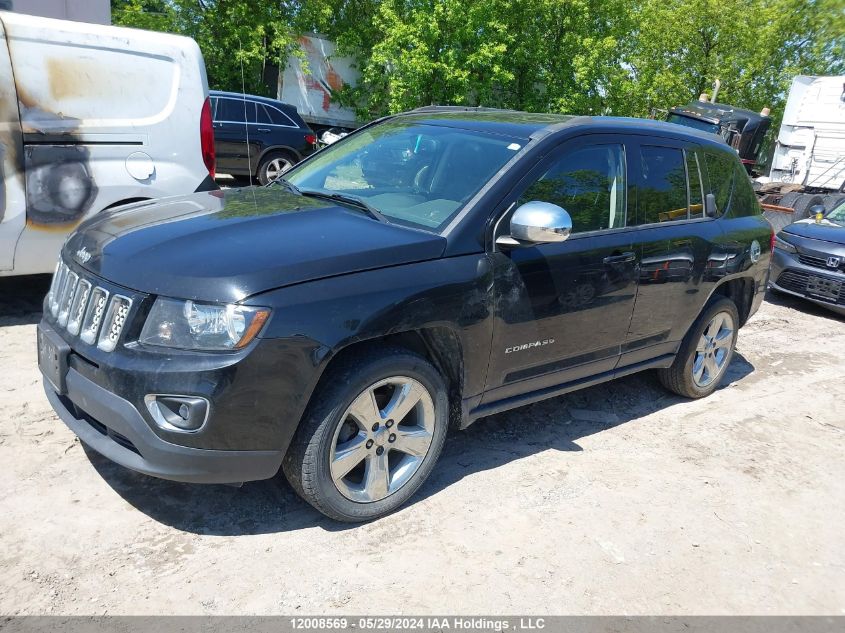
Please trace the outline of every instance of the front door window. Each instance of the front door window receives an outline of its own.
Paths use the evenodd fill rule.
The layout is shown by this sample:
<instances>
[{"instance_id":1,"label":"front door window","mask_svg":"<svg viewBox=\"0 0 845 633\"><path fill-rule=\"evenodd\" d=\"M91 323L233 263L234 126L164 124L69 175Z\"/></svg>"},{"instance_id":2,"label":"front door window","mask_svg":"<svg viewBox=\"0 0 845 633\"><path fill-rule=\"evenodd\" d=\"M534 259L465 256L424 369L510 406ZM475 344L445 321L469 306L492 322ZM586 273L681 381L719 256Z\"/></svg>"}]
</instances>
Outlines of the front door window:
<instances>
[{"instance_id":1,"label":"front door window","mask_svg":"<svg viewBox=\"0 0 845 633\"><path fill-rule=\"evenodd\" d=\"M596 145L581 148L555 162L547 172L525 190L519 200L519 204L533 200L548 202L564 208L573 220L573 232L577 233L624 227L626 222L625 207L624 154L622 145Z\"/></svg>"}]
</instances>

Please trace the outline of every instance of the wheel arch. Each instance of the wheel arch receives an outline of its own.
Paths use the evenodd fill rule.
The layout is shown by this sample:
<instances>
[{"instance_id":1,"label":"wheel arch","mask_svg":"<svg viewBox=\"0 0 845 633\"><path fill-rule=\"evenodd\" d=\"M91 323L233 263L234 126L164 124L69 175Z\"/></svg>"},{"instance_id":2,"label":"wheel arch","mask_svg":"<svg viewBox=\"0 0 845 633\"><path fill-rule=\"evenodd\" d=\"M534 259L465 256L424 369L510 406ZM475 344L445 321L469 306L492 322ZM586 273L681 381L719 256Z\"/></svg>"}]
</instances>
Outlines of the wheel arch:
<instances>
[{"instance_id":1,"label":"wheel arch","mask_svg":"<svg viewBox=\"0 0 845 633\"><path fill-rule=\"evenodd\" d=\"M283 145L273 145L264 149L256 161L256 170L255 172L257 175L260 164L265 158L269 154L273 152L286 152L291 154L296 160L296 162L302 161L302 155L292 147Z\"/></svg>"},{"instance_id":2,"label":"wheel arch","mask_svg":"<svg viewBox=\"0 0 845 633\"><path fill-rule=\"evenodd\" d=\"M450 410L450 425L459 426L463 416L461 404L464 385L463 347L459 336L453 328L441 325L418 328L350 342L334 352L326 361L322 372L312 392L311 397L319 391L322 382L332 369L352 356L381 349L398 348L412 352L426 359L436 368L447 384Z\"/></svg>"},{"instance_id":3,"label":"wheel arch","mask_svg":"<svg viewBox=\"0 0 845 633\"><path fill-rule=\"evenodd\" d=\"M736 305L740 320L739 327L743 326L750 316L754 298L755 286L755 281L753 277L747 276L741 276L721 281L714 289L700 312L704 311L714 297L722 296L728 298Z\"/></svg>"}]
</instances>

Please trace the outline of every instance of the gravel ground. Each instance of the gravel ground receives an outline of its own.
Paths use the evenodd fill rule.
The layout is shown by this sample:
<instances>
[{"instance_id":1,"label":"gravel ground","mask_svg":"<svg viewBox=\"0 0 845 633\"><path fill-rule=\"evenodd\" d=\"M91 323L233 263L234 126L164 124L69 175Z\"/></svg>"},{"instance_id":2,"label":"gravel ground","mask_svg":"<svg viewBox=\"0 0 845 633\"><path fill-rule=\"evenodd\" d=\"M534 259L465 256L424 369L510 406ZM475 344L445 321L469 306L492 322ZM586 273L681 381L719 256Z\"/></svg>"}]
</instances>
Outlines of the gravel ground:
<instances>
[{"instance_id":1,"label":"gravel ground","mask_svg":"<svg viewBox=\"0 0 845 633\"><path fill-rule=\"evenodd\" d=\"M371 614L486 613L509 614L844 614L845 606L845 405L841 395L845 368L845 320L806 303L772 296L739 335L738 352L722 388L706 400L686 401L662 391L651 374L635 376L489 418L450 438L433 476L409 506L391 516L363 526L334 525L297 498L282 479L247 484L241 488L170 483L131 473L86 450L53 414L43 394L35 358L35 328L46 278L0 279L0 465L0 614Z\"/></svg>"}]
</instances>

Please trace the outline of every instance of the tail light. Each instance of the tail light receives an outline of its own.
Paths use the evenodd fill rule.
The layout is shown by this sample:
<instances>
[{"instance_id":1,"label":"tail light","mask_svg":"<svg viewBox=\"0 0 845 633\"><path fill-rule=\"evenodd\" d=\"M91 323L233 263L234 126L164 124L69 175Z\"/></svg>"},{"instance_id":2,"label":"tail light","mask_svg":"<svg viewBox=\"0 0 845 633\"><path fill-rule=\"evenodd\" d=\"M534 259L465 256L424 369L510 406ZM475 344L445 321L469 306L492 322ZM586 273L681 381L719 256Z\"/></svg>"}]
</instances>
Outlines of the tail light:
<instances>
[{"instance_id":1,"label":"tail light","mask_svg":"<svg viewBox=\"0 0 845 633\"><path fill-rule=\"evenodd\" d=\"M775 245L776 233L774 229L773 228L771 233L770 240L770 252L774 252Z\"/></svg>"},{"instance_id":2,"label":"tail light","mask_svg":"<svg viewBox=\"0 0 845 633\"><path fill-rule=\"evenodd\" d=\"M210 99L207 97L204 102L201 112L200 123L201 149L203 161L211 177L215 178L215 169L216 165L214 141L214 135Z\"/></svg>"},{"instance_id":3,"label":"tail light","mask_svg":"<svg viewBox=\"0 0 845 633\"><path fill-rule=\"evenodd\" d=\"M317 140L317 139L316 135L312 134L306 134L304 138L305 138L305 141L309 144L316 144Z\"/></svg>"}]
</instances>

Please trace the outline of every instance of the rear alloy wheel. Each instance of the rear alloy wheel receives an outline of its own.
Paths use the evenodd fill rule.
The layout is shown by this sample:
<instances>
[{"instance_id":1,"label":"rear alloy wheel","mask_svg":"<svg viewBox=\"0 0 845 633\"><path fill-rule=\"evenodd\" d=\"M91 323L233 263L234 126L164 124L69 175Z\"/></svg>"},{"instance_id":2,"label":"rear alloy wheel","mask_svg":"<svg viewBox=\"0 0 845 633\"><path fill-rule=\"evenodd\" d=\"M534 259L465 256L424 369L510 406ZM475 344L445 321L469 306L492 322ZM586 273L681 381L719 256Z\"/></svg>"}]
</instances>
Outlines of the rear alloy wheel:
<instances>
[{"instance_id":1,"label":"rear alloy wheel","mask_svg":"<svg viewBox=\"0 0 845 633\"><path fill-rule=\"evenodd\" d=\"M700 398L711 394L717 387L731 362L736 342L739 317L735 304L725 297L718 297L708 305L692 326L683 341L674 362L669 368L658 370L658 374L663 385L670 390L682 396L690 398Z\"/></svg>"},{"instance_id":2,"label":"rear alloy wheel","mask_svg":"<svg viewBox=\"0 0 845 633\"><path fill-rule=\"evenodd\" d=\"M732 347L735 331L735 325L732 316L725 310L716 314L710 321L703 332L696 347L691 370L694 382L700 387L705 388L715 381L723 374L732 351Z\"/></svg>"},{"instance_id":3,"label":"rear alloy wheel","mask_svg":"<svg viewBox=\"0 0 845 633\"><path fill-rule=\"evenodd\" d=\"M285 476L297 492L317 509L332 518L343 521L367 521L394 511L410 498L429 475L442 449L448 425L448 399L445 383L435 368L423 358L405 350L390 349L347 359L329 370L313 396L283 463Z\"/></svg>"},{"instance_id":4,"label":"rear alloy wheel","mask_svg":"<svg viewBox=\"0 0 845 633\"><path fill-rule=\"evenodd\" d=\"M295 165L295 161L292 156L284 152L272 152L264 157L261 162L258 169L258 180L262 185L266 185L280 177Z\"/></svg>"}]
</instances>

